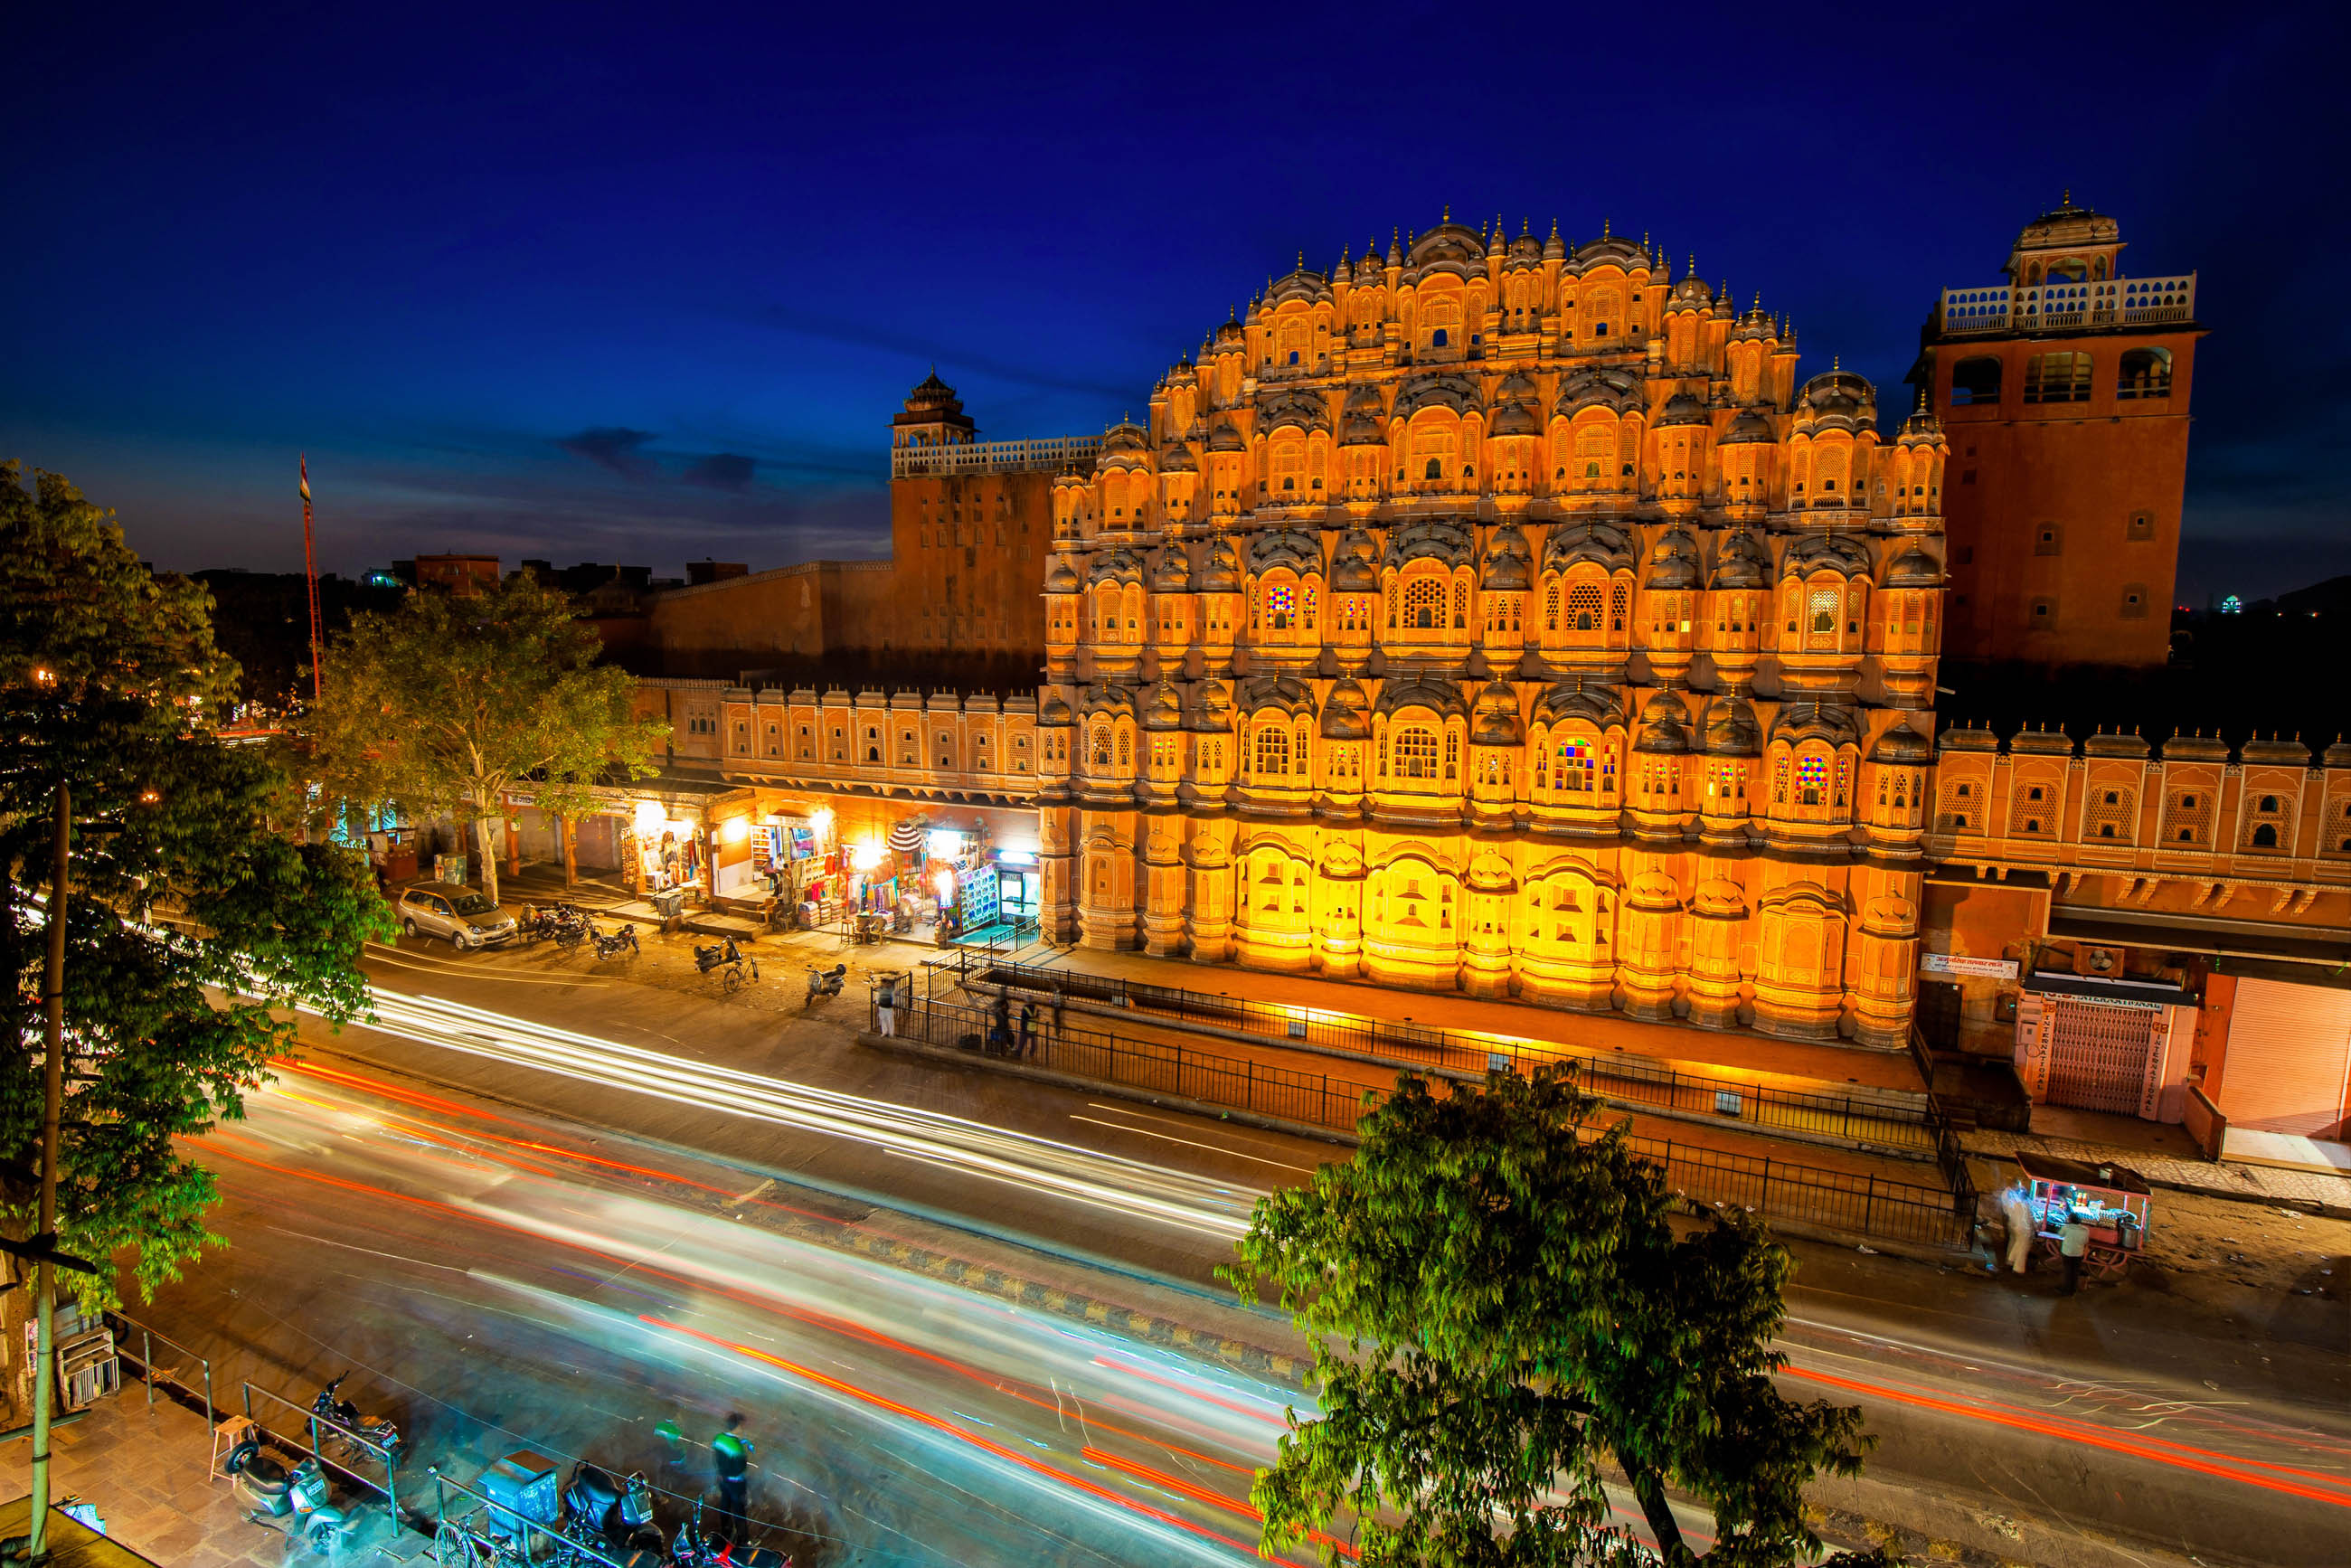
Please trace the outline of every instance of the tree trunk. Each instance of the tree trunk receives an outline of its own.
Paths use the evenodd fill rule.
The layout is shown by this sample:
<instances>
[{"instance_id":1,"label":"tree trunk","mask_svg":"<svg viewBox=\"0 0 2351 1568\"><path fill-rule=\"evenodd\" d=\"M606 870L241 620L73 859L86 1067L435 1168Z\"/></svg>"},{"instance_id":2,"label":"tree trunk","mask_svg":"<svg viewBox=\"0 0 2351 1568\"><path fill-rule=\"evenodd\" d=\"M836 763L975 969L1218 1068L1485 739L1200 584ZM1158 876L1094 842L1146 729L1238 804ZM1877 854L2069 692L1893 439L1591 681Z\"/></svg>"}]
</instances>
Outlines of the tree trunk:
<instances>
[{"instance_id":1,"label":"tree trunk","mask_svg":"<svg viewBox=\"0 0 2351 1568\"><path fill-rule=\"evenodd\" d=\"M577 881L576 845L576 822L569 813L558 816L559 835L561 842L566 891L575 888Z\"/></svg>"},{"instance_id":2,"label":"tree trunk","mask_svg":"<svg viewBox=\"0 0 2351 1568\"><path fill-rule=\"evenodd\" d=\"M1654 1535L1665 1563L1670 1568L1695 1561L1683 1540L1665 1493L1661 1479L1653 1469L1626 1467L1626 1474Z\"/></svg>"},{"instance_id":3,"label":"tree trunk","mask_svg":"<svg viewBox=\"0 0 2351 1568\"><path fill-rule=\"evenodd\" d=\"M491 841L490 814L477 810L474 822L481 862L482 893L494 904L498 901L498 873Z\"/></svg>"}]
</instances>

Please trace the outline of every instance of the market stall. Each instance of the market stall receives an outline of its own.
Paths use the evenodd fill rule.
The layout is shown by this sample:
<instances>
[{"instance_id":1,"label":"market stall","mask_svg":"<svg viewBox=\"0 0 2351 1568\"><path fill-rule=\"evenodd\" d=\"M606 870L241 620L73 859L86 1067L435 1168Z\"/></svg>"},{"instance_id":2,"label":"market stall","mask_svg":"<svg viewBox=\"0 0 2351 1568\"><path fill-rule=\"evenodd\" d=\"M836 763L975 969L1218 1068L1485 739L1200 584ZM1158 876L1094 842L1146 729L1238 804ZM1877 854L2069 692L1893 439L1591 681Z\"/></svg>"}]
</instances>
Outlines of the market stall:
<instances>
[{"instance_id":1,"label":"market stall","mask_svg":"<svg viewBox=\"0 0 2351 1568\"><path fill-rule=\"evenodd\" d=\"M2151 1188L2138 1173L2118 1165L2085 1163L2022 1150L2015 1156L2031 1186L2027 1199L2041 1246L2051 1257L2058 1256L2064 1229L2070 1218L2077 1218L2089 1228L2085 1270L2095 1277L2121 1274L2144 1246L2151 1205Z\"/></svg>"}]
</instances>

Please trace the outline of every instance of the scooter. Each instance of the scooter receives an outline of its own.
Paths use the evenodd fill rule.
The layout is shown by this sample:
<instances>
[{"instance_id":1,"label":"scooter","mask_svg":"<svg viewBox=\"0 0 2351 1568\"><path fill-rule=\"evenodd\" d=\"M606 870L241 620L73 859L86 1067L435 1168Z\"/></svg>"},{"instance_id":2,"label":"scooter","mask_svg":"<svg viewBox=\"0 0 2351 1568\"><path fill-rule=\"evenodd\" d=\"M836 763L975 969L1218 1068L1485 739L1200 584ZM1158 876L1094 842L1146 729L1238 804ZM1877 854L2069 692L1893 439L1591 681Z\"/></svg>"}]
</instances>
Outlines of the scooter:
<instances>
[{"instance_id":1,"label":"scooter","mask_svg":"<svg viewBox=\"0 0 2351 1568\"><path fill-rule=\"evenodd\" d=\"M623 1553L643 1552L659 1554L666 1544L655 1521L650 1484L641 1472L632 1473L624 1480L601 1468L583 1461L577 1467L562 1496L571 1529L583 1544L618 1547Z\"/></svg>"},{"instance_id":2,"label":"scooter","mask_svg":"<svg viewBox=\"0 0 2351 1568\"><path fill-rule=\"evenodd\" d=\"M338 1397L339 1386L350 1375L348 1372L324 1385L311 1406L315 1439L322 1444L334 1443L349 1457L381 1457L389 1469L397 1469L402 1458L402 1439L395 1425L388 1418L363 1416L352 1402Z\"/></svg>"},{"instance_id":3,"label":"scooter","mask_svg":"<svg viewBox=\"0 0 2351 1568\"><path fill-rule=\"evenodd\" d=\"M641 951L633 925L623 923L609 934L598 931L591 921L588 924L587 934L593 946L595 958L600 962L625 951L634 955Z\"/></svg>"},{"instance_id":4,"label":"scooter","mask_svg":"<svg viewBox=\"0 0 2351 1568\"><path fill-rule=\"evenodd\" d=\"M317 1458L304 1458L290 1473L263 1451L258 1437L249 1433L232 1450L225 1462L239 1494L254 1505L252 1519L290 1519L287 1533L298 1536L314 1551L332 1554L359 1524L354 1513L332 1503L329 1484Z\"/></svg>"},{"instance_id":5,"label":"scooter","mask_svg":"<svg viewBox=\"0 0 2351 1568\"><path fill-rule=\"evenodd\" d=\"M681 1524L671 1547L674 1568L795 1568L791 1556L764 1546L745 1547L705 1532L702 1523L704 1502L697 1499L689 1520Z\"/></svg>"},{"instance_id":6,"label":"scooter","mask_svg":"<svg viewBox=\"0 0 2351 1568\"><path fill-rule=\"evenodd\" d=\"M759 977L756 958L747 959L740 952L734 938L730 935L720 945L695 946L693 950L698 972L706 974L715 969L724 969L722 982L725 989L731 993L741 986L745 978L745 966L748 966L748 977L755 981Z\"/></svg>"},{"instance_id":7,"label":"scooter","mask_svg":"<svg viewBox=\"0 0 2351 1568\"><path fill-rule=\"evenodd\" d=\"M845 965L837 964L829 970L820 970L810 967L804 1009L820 998L831 998L839 995L842 988L847 972Z\"/></svg>"}]
</instances>

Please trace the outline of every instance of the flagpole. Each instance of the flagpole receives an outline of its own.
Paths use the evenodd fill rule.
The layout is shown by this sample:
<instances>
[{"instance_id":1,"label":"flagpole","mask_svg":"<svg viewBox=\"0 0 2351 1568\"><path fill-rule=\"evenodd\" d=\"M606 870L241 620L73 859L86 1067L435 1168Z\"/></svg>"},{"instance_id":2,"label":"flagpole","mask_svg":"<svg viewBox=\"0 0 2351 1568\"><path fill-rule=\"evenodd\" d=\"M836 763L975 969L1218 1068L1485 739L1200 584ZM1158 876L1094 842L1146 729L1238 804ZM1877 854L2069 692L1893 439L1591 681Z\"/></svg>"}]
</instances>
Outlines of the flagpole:
<instances>
[{"instance_id":1,"label":"flagpole","mask_svg":"<svg viewBox=\"0 0 2351 1568\"><path fill-rule=\"evenodd\" d=\"M303 507L305 559L309 622L309 643L313 666L314 688L314 706L323 702L321 622L318 579L315 563L312 498L307 477L307 454L301 455L299 489Z\"/></svg>"}]
</instances>

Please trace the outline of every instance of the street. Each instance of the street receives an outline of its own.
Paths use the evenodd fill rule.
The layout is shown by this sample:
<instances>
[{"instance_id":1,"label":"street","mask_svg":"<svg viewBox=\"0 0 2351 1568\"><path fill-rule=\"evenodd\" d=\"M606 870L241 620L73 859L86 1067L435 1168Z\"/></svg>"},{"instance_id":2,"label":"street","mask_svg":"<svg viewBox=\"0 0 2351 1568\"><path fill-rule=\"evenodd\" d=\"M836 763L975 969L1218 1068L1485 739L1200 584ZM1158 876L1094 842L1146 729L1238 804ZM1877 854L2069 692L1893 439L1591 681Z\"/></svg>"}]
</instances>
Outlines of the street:
<instances>
[{"instance_id":1,"label":"street","mask_svg":"<svg viewBox=\"0 0 2351 1568\"><path fill-rule=\"evenodd\" d=\"M761 1447L754 1511L791 1529L807 1562L1099 1562L1239 1560L1254 1538L1248 1473L1270 1456L1289 1393L1277 1385L778 1232L790 1216L904 1236L1257 1344L1297 1348L1282 1320L1240 1309L1212 1280L1256 1193L1338 1153L1332 1146L969 1071L943 1071L857 1047L838 1025L862 1019L862 997L844 996L836 1022L787 1017L596 976L559 976L530 952L454 959L406 950L376 959L379 1028L304 1031L309 1061L201 1145L225 1194L213 1224L233 1245L155 1303L154 1321L291 1398L353 1365L345 1392L402 1417L420 1454L493 1458L515 1447L643 1469L681 1498L707 1482L699 1451L666 1467L652 1426L672 1415L699 1441L734 1407ZM2041 1518L2226 1563L2337 1562L2351 1521L2351 1423L2344 1419L2345 1355L2326 1320L2098 1291L2063 1303L1961 1270L1802 1245L1786 1336L1791 1395L1862 1403L1880 1440L1868 1479L1953 1500L1979 1516Z\"/></svg>"}]
</instances>

